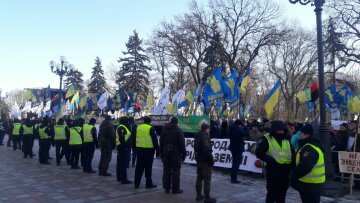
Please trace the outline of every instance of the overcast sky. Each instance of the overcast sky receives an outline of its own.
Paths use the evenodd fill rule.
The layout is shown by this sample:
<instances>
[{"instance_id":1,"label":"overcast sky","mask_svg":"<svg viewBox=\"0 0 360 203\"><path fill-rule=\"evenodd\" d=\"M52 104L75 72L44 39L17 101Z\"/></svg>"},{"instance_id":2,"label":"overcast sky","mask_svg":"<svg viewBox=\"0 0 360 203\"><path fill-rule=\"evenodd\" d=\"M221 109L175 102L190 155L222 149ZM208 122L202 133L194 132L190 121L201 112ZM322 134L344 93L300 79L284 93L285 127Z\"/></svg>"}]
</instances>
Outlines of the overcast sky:
<instances>
[{"instance_id":1,"label":"overcast sky","mask_svg":"<svg viewBox=\"0 0 360 203\"><path fill-rule=\"evenodd\" d=\"M188 9L186 0L75 0L66 0L58 1L40 0L28 1L13 0L0 2L0 25L1 29L0 36L0 85L3 97L6 92L16 89L45 87L49 85L54 88L59 88L59 78L49 70L49 60L55 60L59 63L59 56L64 55L71 64L84 73L84 80L89 79L96 55L101 57L104 69L111 63L117 64L117 59L125 48L125 43L135 28L138 32L141 38L146 39L150 34L153 28L163 20L170 20L175 15L183 13ZM280 4L282 11L287 18L295 20L310 29L315 27L315 15L311 6L291 5L288 0L274 0Z\"/></svg>"}]
</instances>

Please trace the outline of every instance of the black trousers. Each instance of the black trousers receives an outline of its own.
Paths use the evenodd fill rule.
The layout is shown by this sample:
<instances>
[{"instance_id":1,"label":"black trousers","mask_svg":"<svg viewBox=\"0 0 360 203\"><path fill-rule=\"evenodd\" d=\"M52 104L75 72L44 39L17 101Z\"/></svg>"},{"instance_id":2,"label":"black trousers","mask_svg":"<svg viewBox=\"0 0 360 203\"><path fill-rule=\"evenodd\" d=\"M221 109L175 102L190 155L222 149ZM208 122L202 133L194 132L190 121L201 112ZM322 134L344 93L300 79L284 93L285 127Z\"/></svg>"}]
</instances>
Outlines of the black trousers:
<instances>
[{"instance_id":1,"label":"black trousers","mask_svg":"<svg viewBox=\"0 0 360 203\"><path fill-rule=\"evenodd\" d=\"M101 153L100 160L98 168L99 170L99 174L103 174L107 173L109 166L110 163L112 158L112 151L111 147L102 146L101 149Z\"/></svg>"},{"instance_id":2,"label":"black trousers","mask_svg":"<svg viewBox=\"0 0 360 203\"><path fill-rule=\"evenodd\" d=\"M82 150L82 146L80 145L70 145L70 163L72 168L74 167L78 167L79 160L81 151Z\"/></svg>"},{"instance_id":3,"label":"black trousers","mask_svg":"<svg viewBox=\"0 0 360 203\"><path fill-rule=\"evenodd\" d=\"M136 149L133 148L132 150L132 154L131 159L132 165L134 168L136 161Z\"/></svg>"},{"instance_id":4,"label":"black trousers","mask_svg":"<svg viewBox=\"0 0 360 203\"><path fill-rule=\"evenodd\" d=\"M236 153L232 153L232 161L231 176L231 180L233 181L237 180L237 176L239 171L239 169L242 159L242 152L234 152Z\"/></svg>"},{"instance_id":5,"label":"black trousers","mask_svg":"<svg viewBox=\"0 0 360 203\"><path fill-rule=\"evenodd\" d=\"M57 164L61 164L59 163L64 155L67 162L69 166L70 162L70 158L69 145L67 140L55 140L56 152L56 160Z\"/></svg>"},{"instance_id":6,"label":"black trousers","mask_svg":"<svg viewBox=\"0 0 360 203\"><path fill-rule=\"evenodd\" d=\"M275 173L271 173L266 175L267 184L266 186L267 190L266 203L285 203L285 199L286 195L289 185L289 174Z\"/></svg>"},{"instance_id":7,"label":"black trousers","mask_svg":"<svg viewBox=\"0 0 360 203\"><path fill-rule=\"evenodd\" d=\"M117 181L119 182L123 182L128 180L127 177L127 166L129 162L130 158L130 156L129 158L130 152L127 150L118 150L117 157L117 162L116 169Z\"/></svg>"},{"instance_id":8,"label":"black trousers","mask_svg":"<svg viewBox=\"0 0 360 203\"><path fill-rule=\"evenodd\" d=\"M42 163L47 163L48 161L49 156L49 152L51 145L51 140L49 139L44 139L46 140L39 139L39 162Z\"/></svg>"},{"instance_id":9,"label":"black trousers","mask_svg":"<svg viewBox=\"0 0 360 203\"><path fill-rule=\"evenodd\" d=\"M83 160L83 171L86 172L93 171L92 165L92 161L94 156L95 148L95 146L93 142L84 142L83 145L83 152L81 157Z\"/></svg>"},{"instance_id":10,"label":"black trousers","mask_svg":"<svg viewBox=\"0 0 360 203\"><path fill-rule=\"evenodd\" d=\"M0 131L0 145L3 145L3 140L5 135L5 131Z\"/></svg>"},{"instance_id":11,"label":"black trousers","mask_svg":"<svg viewBox=\"0 0 360 203\"><path fill-rule=\"evenodd\" d=\"M20 137L19 135L14 135L16 136L12 136L13 148L14 151L18 149L22 150L20 149L22 149Z\"/></svg>"},{"instance_id":12,"label":"black trousers","mask_svg":"<svg viewBox=\"0 0 360 203\"><path fill-rule=\"evenodd\" d=\"M23 149L24 157L30 156L32 159L33 155L32 149L33 147L33 142L34 140L32 135L24 135L23 138Z\"/></svg>"},{"instance_id":13,"label":"black trousers","mask_svg":"<svg viewBox=\"0 0 360 203\"><path fill-rule=\"evenodd\" d=\"M303 203L319 203L320 201L320 194L310 193L304 193L300 192L300 196Z\"/></svg>"},{"instance_id":14,"label":"black trousers","mask_svg":"<svg viewBox=\"0 0 360 203\"><path fill-rule=\"evenodd\" d=\"M163 187L164 189L168 189L172 188L173 191L178 191L180 188L180 181L181 161L181 154L164 154L162 158L163 166Z\"/></svg>"},{"instance_id":15,"label":"black trousers","mask_svg":"<svg viewBox=\"0 0 360 203\"><path fill-rule=\"evenodd\" d=\"M146 186L150 186L153 184L152 179L152 167L154 158L155 150L156 149L137 148L137 156L135 172L135 180L134 182L135 186L139 186L141 182L142 176L145 170Z\"/></svg>"},{"instance_id":16,"label":"black trousers","mask_svg":"<svg viewBox=\"0 0 360 203\"><path fill-rule=\"evenodd\" d=\"M196 188L197 195L201 195L202 193L202 185L204 185L204 194L206 198L208 198L210 197L211 179L212 171L212 167L209 163L205 162L197 162L197 173L196 184L195 188Z\"/></svg>"},{"instance_id":17,"label":"black trousers","mask_svg":"<svg viewBox=\"0 0 360 203\"><path fill-rule=\"evenodd\" d=\"M12 140L12 136L13 137L11 133L8 133L8 137L7 146L10 147L11 147Z\"/></svg>"}]
</instances>

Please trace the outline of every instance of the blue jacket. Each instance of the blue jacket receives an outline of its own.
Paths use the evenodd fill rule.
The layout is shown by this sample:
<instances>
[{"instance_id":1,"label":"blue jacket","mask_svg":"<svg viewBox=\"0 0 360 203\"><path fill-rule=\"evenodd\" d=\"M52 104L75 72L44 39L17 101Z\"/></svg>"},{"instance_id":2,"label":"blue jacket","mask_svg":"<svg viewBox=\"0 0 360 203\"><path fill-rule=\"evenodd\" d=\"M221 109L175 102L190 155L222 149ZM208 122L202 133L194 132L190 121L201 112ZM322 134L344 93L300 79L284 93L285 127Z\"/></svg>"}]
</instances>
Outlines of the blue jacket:
<instances>
[{"instance_id":1,"label":"blue jacket","mask_svg":"<svg viewBox=\"0 0 360 203\"><path fill-rule=\"evenodd\" d=\"M294 148L295 152L297 152L299 148L299 141L301 138L301 132L299 131L291 137L291 144Z\"/></svg>"}]
</instances>

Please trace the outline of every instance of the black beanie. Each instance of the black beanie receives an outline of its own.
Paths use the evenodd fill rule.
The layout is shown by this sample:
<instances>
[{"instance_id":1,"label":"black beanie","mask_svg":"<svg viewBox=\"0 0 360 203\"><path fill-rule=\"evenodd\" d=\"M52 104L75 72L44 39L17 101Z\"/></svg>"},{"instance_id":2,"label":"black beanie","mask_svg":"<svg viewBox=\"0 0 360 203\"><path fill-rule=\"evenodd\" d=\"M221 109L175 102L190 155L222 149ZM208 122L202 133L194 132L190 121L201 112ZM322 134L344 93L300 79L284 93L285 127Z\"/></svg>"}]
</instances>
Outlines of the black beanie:
<instances>
[{"instance_id":1,"label":"black beanie","mask_svg":"<svg viewBox=\"0 0 360 203\"><path fill-rule=\"evenodd\" d=\"M276 120L272 122L271 125L271 133L273 133L273 135L276 131L285 130L285 126L283 122L279 120Z\"/></svg>"},{"instance_id":2,"label":"black beanie","mask_svg":"<svg viewBox=\"0 0 360 203\"><path fill-rule=\"evenodd\" d=\"M314 132L314 129L312 125L311 124L308 124L304 125L304 126L301 130L302 133L307 134L310 136L313 136Z\"/></svg>"}]
</instances>

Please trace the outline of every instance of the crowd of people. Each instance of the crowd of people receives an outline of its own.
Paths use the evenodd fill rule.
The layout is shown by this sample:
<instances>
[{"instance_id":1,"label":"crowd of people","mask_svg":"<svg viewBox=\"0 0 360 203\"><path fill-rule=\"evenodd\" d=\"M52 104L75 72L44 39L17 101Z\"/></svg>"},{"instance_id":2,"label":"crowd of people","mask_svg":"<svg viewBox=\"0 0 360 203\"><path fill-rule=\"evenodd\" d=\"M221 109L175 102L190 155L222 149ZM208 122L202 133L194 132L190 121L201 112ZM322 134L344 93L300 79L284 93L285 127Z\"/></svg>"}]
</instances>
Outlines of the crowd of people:
<instances>
[{"instance_id":1,"label":"crowd of people","mask_svg":"<svg viewBox=\"0 0 360 203\"><path fill-rule=\"evenodd\" d=\"M143 174L145 173L145 188L157 188L152 179L152 168L154 157L160 157L163 163L163 187L166 193L178 194L183 192L180 186L181 166L187 156L184 133L178 126L178 120L175 116L164 126L159 130L151 125L151 118L146 116L142 120L141 124L136 124L133 118L125 117L115 120L106 114L97 131L95 127L96 119L91 117L87 123L81 118L76 120L60 118L57 122L53 118L45 117L40 120L28 119L8 121L0 120L0 145L3 145L4 134L10 135L6 146L12 147L14 151L21 150L24 158L33 158L35 155L33 151L34 140L38 139L39 143L38 159L40 164L49 164L49 151L51 146L55 147L56 155L56 163L59 167L63 156L71 169L80 169L79 160L84 173L96 173L92 166L95 149L100 148L101 154L98 170L99 176L112 176L108 171L113 149L117 149L116 179L122 184L134 184L134 188L139 188ZM211 176L214 160L212 149L211 138L230 138L230 144L229 149L232 155L232 167L230 171L230 179L232 184L239 184L238 176L239 168L242 161L242 154L245 150L245 140L257 142L254 152L258 158L262 161L261 166L265 167L267 190L266 202L285 202L286 193L290 185L299 192L303 202L320 202L320 197L326 177L324 155L321 144L317 139L316 132L312 124L284 122L278 120L272 121L265 120L261 123L255 121L243 121L238 119L228 121L223 120L221 124L211 120L210 124L202 123L200 132L195 135L194 147L197 177L195 187L197 194L196 201L217 202L210 194ZM352 151L354 146L349 145L349 140L354 139L357 132L357 121L352 121L349 125L344 122L336 132L332 127L330 132L332 149L338 151ZM133 182L128 179L127 170L131 163L135 168L135 177ZM355 187L359 187L358 183Z\"/></svg>"}]
</instances>

